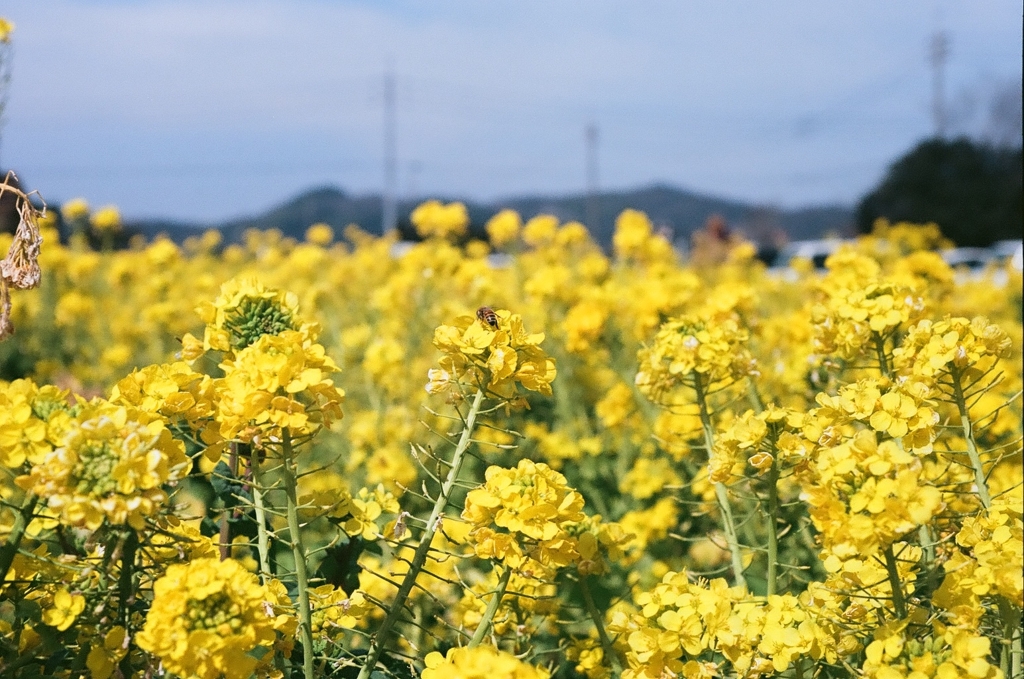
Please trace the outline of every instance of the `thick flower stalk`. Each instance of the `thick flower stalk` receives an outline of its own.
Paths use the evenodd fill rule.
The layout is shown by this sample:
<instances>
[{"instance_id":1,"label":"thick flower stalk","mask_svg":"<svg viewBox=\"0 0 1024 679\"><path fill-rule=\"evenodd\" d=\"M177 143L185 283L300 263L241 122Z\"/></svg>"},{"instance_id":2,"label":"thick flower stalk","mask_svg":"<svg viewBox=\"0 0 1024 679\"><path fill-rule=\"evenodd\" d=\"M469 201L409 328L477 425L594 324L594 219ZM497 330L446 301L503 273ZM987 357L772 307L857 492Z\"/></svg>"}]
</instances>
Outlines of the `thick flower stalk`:
<instances>
[{"instance_id":1,"label":"thick flower stalk","mask_svg":"<svg viewBox=\"0 0 1024 679\"><path fill-rule=\"evenodd\" d=\"M640 367L635 379L636 387L652 401L671 409L697 402L706 452L710 459L715 446L714 432L708 400L711 392L756 373L755 361L745 346L749 336L734 318L706 319L695 317L683 317L666 322L658 332L652 345L640 350L638 357ZM737 585L745 585L743 559L727 489L723 483L715 482L715 491L723 521L732 561L734 579Z\"/></svg>"},{"instance_id":2,"label":"thick flower stalk","mask_svg":"<svg viewBox=\"0 0 1024 679\"><path fill-rule=\"evenodd\" d=\"M459 413L464 426L450 461L449 470L441 486L409 567L390 606L387 616L374 635L358 679L366 679L374 669L404 608L407 599L428 558L434 536L439 528L458 478L486 397L497 397L506 402L519 400L517 384L526 389L550 395L555 372L554 363L539 346L544 335L526 333L520 316L503 310L493 311L481 313L476 317L460 316L452 326L442 325L434 331L434 345L443 352L439 369L429 369L427 389L430 394L446 394L451 401L460 398L467 389L476 392L465 416Z\"/></svg>"},{"instance_id":3,"label":"thick flower stalk","mask_svg":"<svg viewBox=\"0 0 1024 679\"><path fill-rule=\"evenodd\" d=\"M901 346L893 351L895 370L920 376L934 385L935 389L955 405L960 421L971 467L974 473L976 491L985 509L993 504L986 477L985 461L980 450L968 403L968 393L986 391L994 386L998 377L987 380L999 359L1009 355L1011 340L1001 328L982 317L972 319L951 317L936 323L925 320L911 328Z\"/></svg>"}]
</instances>

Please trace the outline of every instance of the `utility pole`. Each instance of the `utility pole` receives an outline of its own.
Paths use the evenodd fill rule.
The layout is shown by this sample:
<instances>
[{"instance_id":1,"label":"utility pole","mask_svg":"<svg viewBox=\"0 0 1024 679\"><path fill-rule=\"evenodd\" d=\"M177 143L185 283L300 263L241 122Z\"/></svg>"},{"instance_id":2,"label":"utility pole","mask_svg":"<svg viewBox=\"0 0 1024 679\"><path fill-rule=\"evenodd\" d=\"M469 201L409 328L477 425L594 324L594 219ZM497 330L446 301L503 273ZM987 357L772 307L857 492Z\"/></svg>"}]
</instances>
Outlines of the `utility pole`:
<instances>
[{"instance_id":1,"label":"utility pole","mask_svg":"<svg viewBox=\"0 0 1024 679\"><path fill-rule=\"evenodd\" d=\"M397 197L398 187L397 130L396 95L396 79L393 69L390 65L384 76L384 189L382 195L382 234L386 234L397 227Z\"/></svg>"},{"instance_id":2,"label":"utility pole","mask_svg":"<svg viewBox=\"0 0 1024 679\"><path fill-rule=\"evenodd\" d=\"M937 30L933 35L930 42L930 61L933 73L933 97L932 110L936 137L941 138L945 136L948 122L944 96L944 71L945 63L950 51L950 39L948 34L941 30Z\"/></svg>"},{"instance_id":3,"label":"utility pole","mask_svg":"<svg viewBox=\"0 0 1024 679\"><path fill-rule=\"evenodd\" d=\"M593 234L599 230L600 212L598 151L599 131L595 123L587 124L585 131L586 195L586 225Z\"/></svg>"}]
</instances>

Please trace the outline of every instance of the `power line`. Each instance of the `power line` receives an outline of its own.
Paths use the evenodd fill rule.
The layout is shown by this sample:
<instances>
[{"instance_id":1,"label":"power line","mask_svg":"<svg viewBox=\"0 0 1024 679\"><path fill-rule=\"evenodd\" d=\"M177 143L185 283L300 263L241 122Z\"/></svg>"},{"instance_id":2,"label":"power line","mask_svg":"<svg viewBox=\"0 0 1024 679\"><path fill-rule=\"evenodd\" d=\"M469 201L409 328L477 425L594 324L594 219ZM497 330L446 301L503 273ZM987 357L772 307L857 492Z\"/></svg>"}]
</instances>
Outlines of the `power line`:
<instances>
[{"instance_id":1,"label":"power line","mask_svg":"<svg viewBox=\"0 0 1024 679\"><path fill-rule=\"evenodd\" d=\"M598 147L599 131L596 124L592 123L587 125L585 133L586 190L587 194L586 203L586 220L588 228L593 232L597 232L599 228L600 215Z\"/></svg>"},{"instance_id":2,"label":"power line","mask_svg":"<svg viewBox=\"0 0 1024 679\"><path fill-rule=\"evenodd\" d=\"M933 97L932 110L936 137L941 138L945 136L948 122L944 93L944 67L950 51L950 39L948 33L938 29L933 35L930 42L930 60L933 73Z\"/></svg>"},{"instance_id":3,"label":"power line","mask_svg":"<svg viewBox=\"0 0 1024 679\"><path fill-rule=\"evenodd\" d=\"M396 93L396 78L393 70L390 65L384 76L384 181L382 215L382 233L388 233L397 226L397 197L398 185L397 132Z\"/></svg>"}]
</instances>

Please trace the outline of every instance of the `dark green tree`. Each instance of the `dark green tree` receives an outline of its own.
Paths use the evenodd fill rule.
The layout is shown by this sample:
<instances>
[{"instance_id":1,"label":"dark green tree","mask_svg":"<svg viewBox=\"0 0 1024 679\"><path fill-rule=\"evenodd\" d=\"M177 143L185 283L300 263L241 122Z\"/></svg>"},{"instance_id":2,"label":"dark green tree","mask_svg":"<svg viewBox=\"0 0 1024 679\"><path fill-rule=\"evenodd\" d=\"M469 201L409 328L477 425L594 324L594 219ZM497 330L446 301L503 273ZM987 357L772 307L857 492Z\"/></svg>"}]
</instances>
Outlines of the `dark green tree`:
<instances>
[{"instance_id":1,"label":"dark green tree","mask_svg":"<svg viewBox=\"0 0 1024 679\"><path fill-rule=\"evenodd\" d=\"M1022 235L1022 149L999 148L962 138L955 140L931 139L923 142L892 164L881 183L861 200L857 209L857 227L863 233L870 232L874 221L881 216L893 221L936 222L946 236L960 246L984 247L1003 239L1020 239Z\"/></svg>"}]
</instances>

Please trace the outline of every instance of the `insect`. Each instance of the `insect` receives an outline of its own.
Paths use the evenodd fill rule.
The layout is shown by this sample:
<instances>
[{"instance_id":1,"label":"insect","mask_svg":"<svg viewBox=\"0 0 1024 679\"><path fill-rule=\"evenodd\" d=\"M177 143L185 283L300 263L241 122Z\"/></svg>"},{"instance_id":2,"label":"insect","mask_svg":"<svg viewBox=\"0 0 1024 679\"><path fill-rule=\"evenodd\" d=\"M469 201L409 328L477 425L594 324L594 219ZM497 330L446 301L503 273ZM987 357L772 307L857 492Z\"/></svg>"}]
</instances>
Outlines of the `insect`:
<instances>
[{"instance_id":1,"label":"insect","mask_svg":"<svg viewBox=\"0 0 1024 679\"><path fill-rule=\"evenodd\" d=\"M494 310L487 306L482 306L477 310L476 315L478 319L491 328L495 330L499 329L498 317Z\"/></svg>"}]
</instances>

